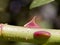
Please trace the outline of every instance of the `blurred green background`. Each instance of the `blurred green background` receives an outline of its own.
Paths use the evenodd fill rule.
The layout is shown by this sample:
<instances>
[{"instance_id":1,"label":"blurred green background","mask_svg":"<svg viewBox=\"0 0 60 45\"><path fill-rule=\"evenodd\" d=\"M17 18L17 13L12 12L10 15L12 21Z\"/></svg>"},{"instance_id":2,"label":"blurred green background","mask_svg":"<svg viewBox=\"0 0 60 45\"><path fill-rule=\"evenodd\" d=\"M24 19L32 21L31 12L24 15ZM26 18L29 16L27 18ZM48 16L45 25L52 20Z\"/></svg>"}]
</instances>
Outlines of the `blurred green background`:
<instances>
[{"instance_id":1,"label":"blurred green background","mask_svg":"<svg viewBox=\"0 0 60 45\"><path fill-rule=\"evenodd\" d=\"M6 8L7 8L10 0L0 0L0 23L9 23L11 21L10 16L13 16L8 12L6 12ZM30 19L29 20L30 16L28 13L29 13L29 4L28 6L22 7L22 9L19 15L16 15L18 16L14 18L14 17L12 18L16 19L16 25L18 25L22 26L27 23ZM56 0L59 4L60 4L60 0ZM28 0L27 1L28 3Z\"/></svg>"}]
</instances>

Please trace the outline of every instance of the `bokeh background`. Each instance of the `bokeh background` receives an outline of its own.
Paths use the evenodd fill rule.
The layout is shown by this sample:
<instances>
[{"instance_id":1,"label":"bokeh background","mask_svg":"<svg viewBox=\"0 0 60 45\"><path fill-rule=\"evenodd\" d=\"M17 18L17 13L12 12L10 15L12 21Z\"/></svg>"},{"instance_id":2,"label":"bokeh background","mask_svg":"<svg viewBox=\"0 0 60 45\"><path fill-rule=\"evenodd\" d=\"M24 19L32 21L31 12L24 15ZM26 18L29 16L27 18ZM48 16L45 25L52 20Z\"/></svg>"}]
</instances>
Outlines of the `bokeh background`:
<instances>
[{"instance_id":1,"label":"bokeh background","mask_svg":"<svg viewBox=\"0 0 60 45\"><path fill-rule=\"evenodd\" d=\"M22 26L27 23L30 19L29 10L30 5L32 1L33 0L18 0L18 2L21 3L20 6L21 7L23 8L17 9L15 10L18 10L16 14L15 13L14 11L16 11L12 8L10 8L14 6L10 6L11 4L14 0L0 0L0 23L5 23L13 25L17 25ZM60 6L60 0L56 0L56 1ZM16 1L17 0L15 0L15 1ZM21 2L19 2L19 1L20 1ZM15 4L14 3L14 5L15 5ZM18 8L18 7L17 6L17 8ZM14 20L16 21L13 21ZM14 23L16 24L13 24Z\"/></svg>"}]
</instances>

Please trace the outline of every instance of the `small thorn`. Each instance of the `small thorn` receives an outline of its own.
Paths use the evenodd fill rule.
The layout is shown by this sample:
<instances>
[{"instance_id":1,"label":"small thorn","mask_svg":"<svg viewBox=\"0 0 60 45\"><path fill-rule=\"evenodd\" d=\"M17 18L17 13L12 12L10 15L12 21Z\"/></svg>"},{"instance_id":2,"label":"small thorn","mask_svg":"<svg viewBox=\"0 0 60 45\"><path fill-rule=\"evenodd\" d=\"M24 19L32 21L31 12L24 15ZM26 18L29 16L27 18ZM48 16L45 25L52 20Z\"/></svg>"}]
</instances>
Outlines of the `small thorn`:
<instances>
[{"instance_id":1,"label":"small thorn","mask_svg":"<svg viewBox=\"0 0 60 45\"><path fill-rule=\"evenodd\" d=\"M36 39L40 38L38 39L43 38L47 38L47 39L52 35L48 32L44 31L38 31L34 33L34 38L38 38Z\"/></svg>"}]
</instances>

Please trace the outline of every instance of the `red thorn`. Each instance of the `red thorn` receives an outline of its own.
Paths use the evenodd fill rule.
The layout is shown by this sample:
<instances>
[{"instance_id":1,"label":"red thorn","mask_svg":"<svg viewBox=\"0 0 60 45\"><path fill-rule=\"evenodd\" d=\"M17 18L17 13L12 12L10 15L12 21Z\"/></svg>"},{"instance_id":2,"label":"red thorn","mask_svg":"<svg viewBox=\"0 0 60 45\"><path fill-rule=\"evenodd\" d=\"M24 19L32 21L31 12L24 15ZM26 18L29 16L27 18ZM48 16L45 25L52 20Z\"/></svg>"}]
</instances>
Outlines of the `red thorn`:
<instances>
[{"instance_id":1,"label":"red thorn","mask_svg":"<svg viewBox=\"0 0 60 45\"><path fill-rule=\"evenodd\" d=\"M38 38L36 39L41 38L47 38L47 39L52 35L48 32L44 31L38 31L34 33L34 38Z\"/></svg>"}]
</instances>

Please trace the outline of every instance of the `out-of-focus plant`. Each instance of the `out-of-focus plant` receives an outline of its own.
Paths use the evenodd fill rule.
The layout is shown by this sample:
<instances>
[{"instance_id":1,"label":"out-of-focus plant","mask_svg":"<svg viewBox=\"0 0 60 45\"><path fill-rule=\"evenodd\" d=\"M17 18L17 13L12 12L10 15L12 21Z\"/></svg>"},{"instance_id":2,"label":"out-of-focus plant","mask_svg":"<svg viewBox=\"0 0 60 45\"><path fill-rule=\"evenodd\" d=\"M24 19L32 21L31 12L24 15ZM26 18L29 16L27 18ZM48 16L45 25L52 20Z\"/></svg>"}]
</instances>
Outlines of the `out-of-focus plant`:
<instances>
[{"instance_id":1,"label":"out-of-focus plant","mask_svg":"<svg viewBox=\"0 0 60 45\"><path fill-rule=\"evenodd\" d=\"M30 9L40 6L44 5L53 1L55 0L33 0L32 5L31 3Z\"/></svg>"}]
</instances>

